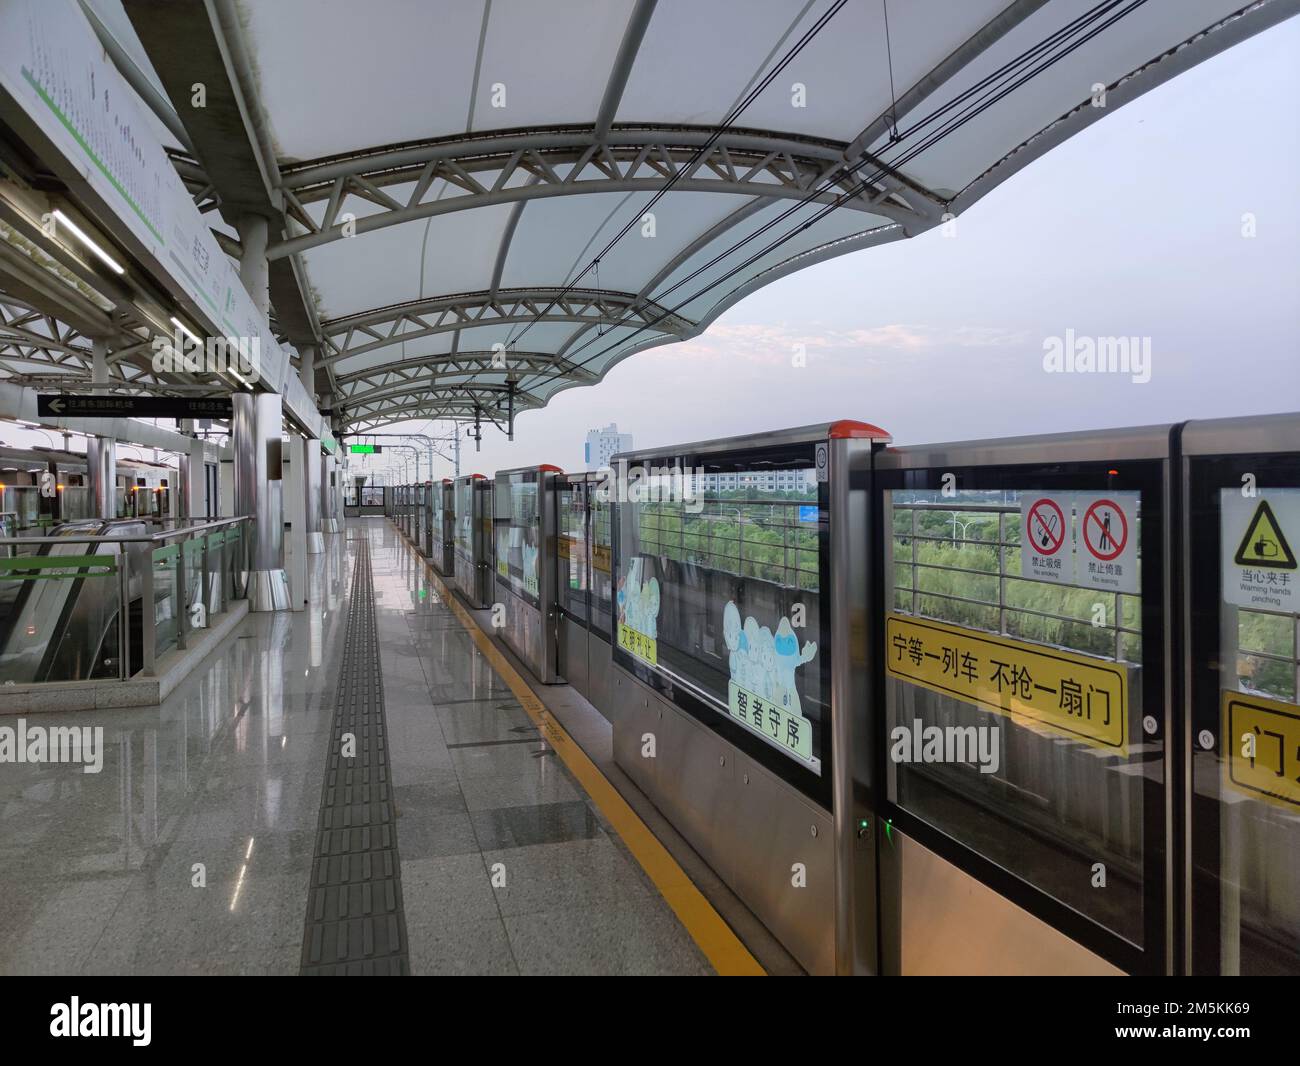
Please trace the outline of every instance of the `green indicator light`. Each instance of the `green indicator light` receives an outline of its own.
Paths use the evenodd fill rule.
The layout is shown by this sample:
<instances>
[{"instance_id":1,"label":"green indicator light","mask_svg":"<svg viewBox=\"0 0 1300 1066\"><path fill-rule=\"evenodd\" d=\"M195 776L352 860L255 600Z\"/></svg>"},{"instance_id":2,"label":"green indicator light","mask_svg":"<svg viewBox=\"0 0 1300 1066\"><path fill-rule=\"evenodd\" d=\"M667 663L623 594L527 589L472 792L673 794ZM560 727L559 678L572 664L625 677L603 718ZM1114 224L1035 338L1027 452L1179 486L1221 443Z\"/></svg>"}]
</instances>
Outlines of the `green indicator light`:
<instances>
[{"instance_id":1,"label":"green indicator light","mask_svg":"<svg viewBox=\"0 0 1300 1066\"><path fill-rule=\"evenodd\" d=\"M367 444L355 444L349 446L350 454L375 454L375 446Z\"/></svg>"},{"instance_id":2,"label":"green indicator light","mask_svg":"<svg viewBox=\"0 0 1300 1066\"><path fill-rule=\"evenodd\" d=\"M886 818L885 824L886 836L892 845L892 820Z\"/></svg>"}]
</instances>

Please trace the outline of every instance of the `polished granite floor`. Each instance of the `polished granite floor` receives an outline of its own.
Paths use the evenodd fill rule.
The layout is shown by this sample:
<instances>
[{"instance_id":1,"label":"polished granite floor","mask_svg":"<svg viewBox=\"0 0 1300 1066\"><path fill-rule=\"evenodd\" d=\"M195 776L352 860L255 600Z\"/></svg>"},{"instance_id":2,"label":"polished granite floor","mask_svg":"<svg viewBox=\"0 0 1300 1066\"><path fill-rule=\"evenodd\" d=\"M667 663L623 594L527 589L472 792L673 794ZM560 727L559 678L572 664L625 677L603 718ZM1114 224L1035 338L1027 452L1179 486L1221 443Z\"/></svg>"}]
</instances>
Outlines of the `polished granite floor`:
<instances>
[{"instance_id":1,"label":"polished granite floor","mask_svg":"<svg viewBox=\"0 0 1300 1066\"><path fill-rule=\"evenodd\" d=\"M251 616L164 704L156 708L39 716L40 725L104 725L106 750L102 773L85 775L78 766L0 765L0 974L295 974L299 971L309 876L356 543L370 541L411 973L418 974L692 974L712 972L689 935L528 718L385 520L353 520L311 563L311 605L305 612Z\"/></svg>"}]
</instances>

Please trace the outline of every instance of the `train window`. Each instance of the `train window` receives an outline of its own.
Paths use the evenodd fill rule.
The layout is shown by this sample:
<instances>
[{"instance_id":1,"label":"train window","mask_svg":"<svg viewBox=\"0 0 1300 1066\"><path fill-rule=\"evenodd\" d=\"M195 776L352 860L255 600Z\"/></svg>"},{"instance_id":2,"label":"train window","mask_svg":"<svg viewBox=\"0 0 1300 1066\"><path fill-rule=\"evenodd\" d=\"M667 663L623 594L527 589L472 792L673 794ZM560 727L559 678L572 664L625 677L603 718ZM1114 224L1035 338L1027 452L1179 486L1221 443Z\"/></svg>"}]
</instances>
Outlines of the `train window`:
<instances>
[{"instance_id":1,"label":"train window","mask_svg":"<svg viewBox=\"0 0 1300 1066\"><path fill-rule=\"evenodd\" d=\"M586 484L579 483L558 488L558 515L557 574L560 603L565 612L576 620L586 623L588 616L587 602L588 586L588 548L587 541Z\"/></svg>"},{"instance_id":2,"label":"train window","mask_svg":"<svg viewBox=\"0 0 1300 1066\"><path fill-rule=\"evenodd\" d=\"M539 549L538 474L533 470L505 474L496 479L494 505L494 538L498 579L534 606L539 606Z\"/></svg>"},{"instance_id":3,"label":"train window","mask_svg":"<svg viewBox=\"0 0 1300 1066\"><path fill-rule=\"evenodd\" d=\"M823 765L829 754L829 647L824 639L822 598L828 561L824 541L825 491L817 482L810 444L756 453L667 460L632 468L618 496L615 545L615 639L619 661L643 674L701 720L823 802Z\"/></svg>"},{"instance_id":4,"label":"train window","mask_svg":"<svg viewBox=\"0 0 1300 1066\"><path fill-rule=\"evenodd\" d=\"M1103 492L1084 492L1087 477L1037 490L998 471L979 470L966 480L1001 486L948 493L941 488L891 488L883 492L885 537L884 632L888 796L899 808L1075 913L1092 936L1114 935L1138 950L1153 937L1151 892L1158 892L1159 827L1150 821L1160 808L1150 789L1160 781L1162 750L1142 723L1160 718L1160 691L1160 594L1160 567L1144 575L1159 519L1145 541L1142 528L1145 493L1100 481Z\"/></svg>"}]
</instances>

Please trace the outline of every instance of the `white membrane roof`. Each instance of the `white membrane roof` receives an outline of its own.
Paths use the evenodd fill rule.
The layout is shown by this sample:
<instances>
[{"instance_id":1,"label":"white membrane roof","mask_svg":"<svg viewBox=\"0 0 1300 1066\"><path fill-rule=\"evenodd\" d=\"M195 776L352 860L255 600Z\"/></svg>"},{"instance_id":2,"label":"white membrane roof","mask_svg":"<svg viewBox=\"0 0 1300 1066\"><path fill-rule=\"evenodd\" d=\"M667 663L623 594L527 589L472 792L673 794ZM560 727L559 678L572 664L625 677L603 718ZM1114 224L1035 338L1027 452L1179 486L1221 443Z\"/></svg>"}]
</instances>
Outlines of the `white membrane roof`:
<instances>
[{"instance_id":1,"label":"white membrane roof","mask_svg":"<svg viewBox=\"0 0 1300 1066\"><path fill-rule=\"evenodd\" d=\"M558 390L595 381L618 360L647 347L695 335L743 295L805 264L923 232L962 210L1056 143L1194 63L1295 12L1295 0L707 0L366 0L239 0L237 8L291 223L268 255L296 257L316 304L335 413L357 430L407 418L503 418L541 405Z\"/></svg>"}]
</instances>

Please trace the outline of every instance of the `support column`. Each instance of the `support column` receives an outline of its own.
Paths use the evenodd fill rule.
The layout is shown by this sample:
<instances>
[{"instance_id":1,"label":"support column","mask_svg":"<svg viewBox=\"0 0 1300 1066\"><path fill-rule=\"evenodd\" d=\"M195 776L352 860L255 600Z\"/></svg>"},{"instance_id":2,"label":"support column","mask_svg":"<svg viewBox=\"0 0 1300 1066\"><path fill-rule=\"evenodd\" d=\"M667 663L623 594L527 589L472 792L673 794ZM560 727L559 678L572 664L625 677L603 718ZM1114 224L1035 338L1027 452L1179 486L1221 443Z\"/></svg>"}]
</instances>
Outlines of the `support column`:
<instances>
[{"instance_id":1,"label":"support column","mask_svg":"<svg viewBox=\"0 0 1300 1066\"><path fill-rule=\"evenodd\" d=\"M306 441L306 458L304 482L308 554L318 554L324 551L324 541L322 529L322 471L323 467L320 440L309 437ZM304 344L299 353L300 361L299 376L302 384L313 404L317 403L315 362L316 358L316 346Z\"/></svg>"},{"instance_id":2,"label":"support column","mask_svg":"<svg viewBox=\"0 0 1300 1066\"><path fill-rule=\"evenodd\" d=\"M177 497L177 519L182 524L188 524L193 516L191 488L193 473L192 458L189 452L180 452L178 456L178 483L176 487Z\"/></svg>"},{"instance_id":3,"label":"support column","mask_svg":"<svg viewBox=\"0 0 1300 1066\"><path fill-rule=\"evenodd\" d=\"M116 519L116 441L110 438L87 436L87 463L91 517L103 519Z\"/></svg>"},{"instance_id":4,"label":"support column","mask_svg":"<svg viewBox=\"0 0 1300 1066\"><path fill-rule=\"evenodd\" d=\"M337 456L332 455L323 457L321 485L322 533L327 534L336 534L340 532L339 510L337 503L340 475Z\"/></svg>"},{"instance_id":5,"label":"support column","mask_svg":"<svg viewBox=\"0 0 1300 1066\"><path fill-rule=\"evenodd\" d=\"M105 338L93 338L92 343L92 391L96 394L102 394L107 392L110 382L107 362L108 352L108 344Z\"/></svg>"},{"instance_id":6,"label":"support column","mask_svg":"<svg viewBox=\"0 0 1300 1066\"><path fill-rule=\"evenodd\" d=\"M322 473L322 458L320 440L306 437L305 445L304 486L307 547L307 554L318 554L324 551L324 539L322 529L322 497L321 493Z\"/></svg>"},{"instance_id":7,"label":"support column","mask_svg":"<svg viewBox=\"0 0 1300 1066\"><path fill-rule=\"evenodd\" d=\"M191 440L188 465L189 469L187 478L182 479L182 487L183 497L188 501L188 513L190 518L207 517L215 517L207 514L206 489L206 452L203 440L196 437Z\"/></svg>"},{"instance_id":8,"label":"support column","mask_svg":"<svg viewBox=\"0 0 1300 1066\"><path fill-rule=\"evenodd\" d=\"M87 462L90 517L105 519L116 519L116 441L112 438L97 436L87 436ZM105 338L92 338L92 394L106 395L109 389L108 354L108 344Z\"/></svg>"},{"instance_id":9,"label":"support column","mask_svg":"<svg viewBox=\"0 0 1300 1066\"><path fill-rule=\"evenodd\" d=\"M269 266L266 256L268 240L268 220L264 217L253 213L239 216L237 227L241 241L240 279L264 319L269 319Z\"/></svg>"},{"instance_id":10,"label":"support column","mask_svg":"<svg viewBox=\"0 0 1300 1066\"><path fill-rule=\"evenodd\" d=\"M204 496L205 484L205 453L203 441L194 436L195 422L191 418L180 421L179 430L190 439L188 452L181 452L178 457L177 516L179 520L192 521L206 515Z\"/></svg>"},{"instance_id":11,"label":"support column","mask_svg":"<svg viewBox=\"0 0 1300 1066\"><path fill-rule=\"evenodd\" d=\"M316 349L315 345L304 345L300 351L300 368L299 373L301 382L313 404L317 404L317 397L315 381L315 369Z\"/></svg>"},{"instance_id":12,"label":"support column","mask_svg":"<svg viewBox=\"0 0 1300 1066\"><path fill-rule=\"evenodd\" d=\"M272 393L251 394L239 392L232 395L231 437L234 454L234 480L235 510L238 515L251 515L254 519L247 563L247 592L251 611L287 610L290 604L288 582L283 566L283 533L281 449L281 397Z\"/></svg>"},{"instance_id":13,"label":"support column","mask_svg":"<svg viewBox=\"0 0 1300 1066\"><path fill-rule=\"evenodd\" d=\"M289 437L287 461L284 480L284 517L289 526L289 538L285 558L291 596L291 606L294 611L303 610L309 600L307 573L307 518L305 482L306 478L306 449L314 442L291 430Z\"/></svg>"}]
</instances>

